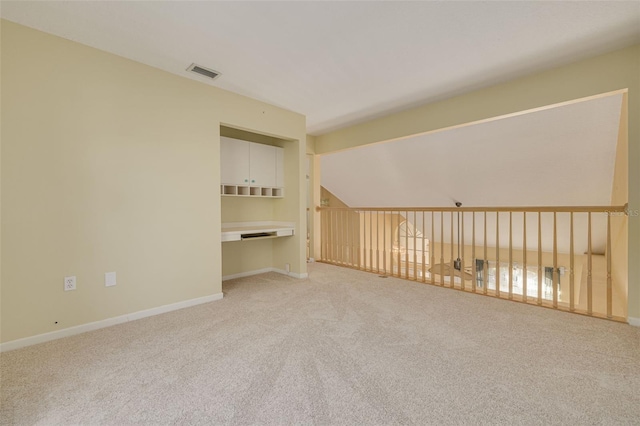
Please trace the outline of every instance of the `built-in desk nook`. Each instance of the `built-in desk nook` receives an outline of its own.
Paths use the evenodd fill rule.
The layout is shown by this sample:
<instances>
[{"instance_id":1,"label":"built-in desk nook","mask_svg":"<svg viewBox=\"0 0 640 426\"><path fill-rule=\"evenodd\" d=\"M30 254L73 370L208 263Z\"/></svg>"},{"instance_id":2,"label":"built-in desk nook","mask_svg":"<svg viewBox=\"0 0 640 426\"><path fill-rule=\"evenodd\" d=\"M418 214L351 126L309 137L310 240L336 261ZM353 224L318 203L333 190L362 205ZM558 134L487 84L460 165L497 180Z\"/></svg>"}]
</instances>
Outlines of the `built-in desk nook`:
<instances>
[{"instance_id":1,"label":"built-in desk nook","mask_svg":"<svg viewBox=\"0 0 640 426\"><path fill-rule=\"evenodd\" d=\"M299 139L283 138L224 125L220 127L220 179L222 279L225 280L268 272L277 272L300 278L306 276L306 265L301 237L304 233L304 219L302 215L300 190L304 176L300 174L301 148Z\"/></svg>"}]
</instances>

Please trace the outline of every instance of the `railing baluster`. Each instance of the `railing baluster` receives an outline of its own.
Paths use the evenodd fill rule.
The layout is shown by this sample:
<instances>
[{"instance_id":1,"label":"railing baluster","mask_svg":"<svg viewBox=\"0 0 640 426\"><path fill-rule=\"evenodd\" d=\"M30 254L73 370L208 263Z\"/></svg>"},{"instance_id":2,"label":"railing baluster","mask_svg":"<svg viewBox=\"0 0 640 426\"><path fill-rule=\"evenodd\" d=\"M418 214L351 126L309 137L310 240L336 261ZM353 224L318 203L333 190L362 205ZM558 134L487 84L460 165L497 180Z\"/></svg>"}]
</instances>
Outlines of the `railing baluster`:
<instances>
[{"instance_id":1,"label":"railing baluster","mask_svg":"<svg viewBox=\"0 0 640 426\"><path fill-rule=\"evenodd\" d=\"M500 264L499 241L500 243L499 236L499 216L500 212L496 212L496 267L495 282L496 292L495 296L499 298L501 294L500 289Z\"/></svg>"},{"instance_id":2,"label":"railing baluster","mask_svg":"<svg viewBox=\"0 0 640 426\"><path fill-rule=\"evenodd\" d=\"M592 240L591 212L588 213L588 254L587 288L587 313L591 316L593 312L592 310L593 306L592 299Z\"/></svg>"},{"instance_id":3,"label":"railing baluster","mask_svg":"<svg viewBox=\"0 0 640 426\"><path fill-rule=\"evenodd\" d=\"M487 239L487 211L484 211L483 213L484 225L483 223L484 233L483 238L484 242L483 261L483 293L485 296L488 292L488 262Z\"/></svg>"},{"instance_id":4,"label":"railing baluster","mask_svg":"<svg viewBox=\"0 0 640 426\"><path fill-rule=\"evenodd\" d=\"M416 248L417 250L416 239L416 235L418 228L416 220L416 213L414 210L413 215L414 215L413 226L413 251L414 255L413 264L412 271L413 269L413 279L417 281L417 271L416 267L417 257Z\"/></svg>"},{"instance_id":5,"label":"railing baluster","mask_svg":"<svg viewBox=\"0 0 640 426\"><path fill-rule=\"evenodd\" d=\"M508 288L509 293L508 296L509 300L513 300L513 249L512 230L513 232L512 223L512 212L509 212L509 266L508 275L509 279Z\"/></svg>"},{"instance_id":6,"label":"railing baluster","mask_svg":"<svg viewBox=\"0 0 640 426\"><path fill-rule=\"evenodd\" d=\"M523 256L522 277L523 281L522 286L523 297L522 298L523 302L527 303L528 299L528 291L527 286L528 282L527 263L527 250L526 227L526 212L523 212Z\"/></svg>"},{"instance_id":7,"label":"railing baluster","mask_svg":"<svg viewBox=\"0 0 640 426\"><path fill-rule=\"evenodd\" d=\"M353 219L353 239L354 255L354 259L356 264L356 268L361 269L360 266L360 222L357 211L352 213Z\"/></svg>"},{"instance_id":8,"label":"railing baluster","mask_svg":"<svg viewBox=\"0 0 640 426\"><path fill-rule=\"evenodd\" d=\"M354 227L353 222L354 219L352 211L347 211L347 218L345 231L346 235L347 247L347 254L348 262L349 266L354 267L356 266L354 251L353 230Z\"/></svg>"},{"instance_id":9,"label":"railing baluster","mask_svg":"<svg viewBox=\"0 0 640 426\"><path fill-rule=\"evenodd\" d=\"M376 257L376 270L379 275L380 273L380 254L381 256L380 249L380 225L379 227L380 219L380 212L376 212L376 251L375 249ZM382 212L383 214L384 216L384 212Z\"/></svg>"},{"instance_id":10,"label":"railing baluster","mask_svg":"<svg viewBox=\"0 0 640 426\"><path fill-rule=\"evenodd\" d=\"M435 264L435 254L434 250L435 244L434 246L435 238L435 230L434 219L435 215L433 211L431 213L431 237L429 241L429 254L431 259L430 266L431 269ZM430 271L430 279L432 284L435 284L435 280L434 273Z\"/></svg>"},{"instance_id":11,"label":"railing baluster","mask_svg":"<svg viewBox=\"0 0 640 426\"><path fill-rule=\"evenodd\" d=\"M395 235L394 234L394 215L393 211L390 211L389 230L389 245L390 243L389 252L389 263L390 275L393 276L395 275L395 265L396 261L395 257L394 248Z\"/></svg>"},{"instance_id":12,"label":"railing baluster","mask_svg":"<svg viewBox=\"0 0 640 426\"><path fill-rule=\"evenodd\" d=\"M542 243L541 212L538 212L538 272L537 276L538 280L538 295L537 304L540 305L542 304Z\"/></svg>"},{"instance_id":13,"label":"railing baluster","mask_svg":"<svg viewBox=\"0 0 640 426\"><path fill-rule=\"evenodd\" d=\"M336 218L336 233L335 237L336 243L336 255L335 259L338 265L339 263L340 265L341 255L341 244L340 240L341 228L341 223L340 218L341 220L342 213L341 211L337 211Z\"/></svg>"},{"instance_id":14,"label":"railing baluster","mask_svg":"<svg viewBox=\"0 0 640 426\"><path fill-rule=\"evenodd\" d=\"M340 245L340 262L343 266L346 262L345 261L345 211L341 211L339 223L340 225L340 233L339 237Z\"/></svg>"},{"instance_id":15,"label":"railing baluster","mask_svg":"<svg viewBox=\"0 0 640 426\"><path fill-rule=\"evenodd\" d=\"M444 216L444 212L441 211L441 220L440 224L441 232L441 239L440 246L441 250L440 273L440 285L444 287L444 273L443 269L444 263L444 234L443 232L444 224L443 220Z\"/></svg>"},{"instance_id":16,"label":"railing baluster","mask_svg":"<svg viewBox=\"0 0 640 426\"><path fill-rule=\"evenodd\" d=\"M365 236L364 233L365 230L363 222L363 215L359 212L357 212L355 218L356 216L356 227L354 231L354 236L356 244L357 250L357 260L359 269L362 270L363 268L362 262L364 257L365 260L365 265L364 269L366 269L366 255L364 252L365 247L365 243L361 238Z\"/></svg>"},{"instance_id":17,"label":"railing baluster","mask_svg":"<svg viewBox=\"0 0 640 426\"><path fill-rule=\"evenodd\" d=\"M575 309L575 298L574 293L575 289L574 262L575 262L574 257L574 214L572 211L570 214L570 288L569 292L570 304L570 310L572 313Z\"/></svg>"},{"instance_id":18,"label":"railing baluster","mask_svg":"<svg viewBox=\"0 0 640 426\"><path fill-rule=\"evenodd\" d=\"M425 211L422 211L422 233L421 231L422 238L421 242L422 262L422 283L426 282L426 263L425 242L426 226L425 215Z\"/></svg>"},{"instance_id":19,"label":"railing baluster","mask_svg":"<svg viewBox=\"0 0 640 426\"><path fill-rule=\"evenodd\" d=\"M406 279L410 279L409 272L409 256L408 252L409 248L409 212L407 211L404 213L406 214L405 219L405 251L404 255L405 259L405 271ZM399 250L400 254L402 250Z\"/></svg>"},{"instance_id":20,"label":"railing baluster","mask_svg":"<svg viewBox=\"0 0 640 426\"><path fill-rule=\"evenodd\" d=\"M373 217L372 219L373 212L370 211L369 214L369 270L373 272Z\"/></svg>"},{"instance_id":21,"label":"railing baluster","mask_svg":"<svg viewBox=\"0 0 640 426\"><path fill-rule=\"evenodd\" d=\"M607 223L606 256L607 278L606 298L607 297L606 303L607 309L607 318L612 318L612 256L611 249L612 251L611 240L611 214L607 214Z\"/></svg>"},{"instance_id":22,"label":"railing baluster","mask_svg":"<svg viewBox=\"0 0 640 426\"><path fill-rule=\"evenodd\" d=\"M475 210L472 214L472 251L471 255L472 259L471 258L472 266L472 278L471 282L472 286L472 292L476 293L476 285L477 271L475 249L476 244L475 215Z\"/></svg>"},{"instance_id":23,"label":"railing baluster","mask_svg":"<svg viewBox=\"0 0 640 426\"><path fill-rule=\"evenodd\" d=\"M329 234L327 249L328 253L328 258L331 263L334 261L333 252L333 242L334 244L333 228L334 224L333 223L333 216L335 212L330 210L328 213L329 213L328 218L328 226L327 230Z\"/></svg>"},{"instance_id":24,"label":"railing baluster","mask_svg":"<svg viewBox=\"0 0 640 426\"><path fill-rule=\"evenodd\" d=\"M413 250L414 254L413 267L413 279L417 281L417 253L416 251L417 247L417 243L416 241L418 229L417 222L416 211L414 211L414 222L413 228L414 226L413 237Z\"/></svg>"},{"instance_id":25,"label":"railing baluster","mask_svg":"<svg viewBox=\"0 0 640 426\"><path fill-rule=\"evenodd\" d=\"M461 224L459 229L460 235L458 246L458 250L460 251L461 255L460 271L461 279L461 290L465 290L465 272L464 265L465 265L464 260L464 212L461 212L462 219L461 220Z\"/></svg>"},{"instance_id":26,"label":"railing baluster","mask_svg":"<svg viewBox=\"0 0 640 426\"><path fill-rule=\"evenodd\" d=\"M553 271L552 275L553 295L553 307L557 309L558 303L558 268L557 245L557 214L555 211L553 214Z\"/></svg>"},{"instance_id":27,"label":"railing baluster","mask_svg":"<svg viewBox=\"0 0 640 426\"><path fill-rule=\"evenodd\" d=\"M334 243L332 246L332 252L333 250L332 257L333 261L337 264L338 258L338 225L339 227L338 220L338 213L340 212L336 211L334 216L332 219L333 224L332 225L333 239Z\"/></svg>"},{"instance_id":28,"label":"railing baluster","mask_svg":"<svg viewBox=\"0 0 640 426\"><path fill-rule=\"evenodd\" d=\"M390 272L391 276L394 276L394 254L393 249L395 237L393 234L394 234L394 215L392 210L390 213L390 232L389 230L390 238L390 246L391 244L389 257L390 259Z\"/></svg>"},{"instance_id":29,"label":"railing baluster","mask_svg":"<svg viewBox=\"0 0 640 426\"><path fill-rule=\"evenodd\" d=\"M346 221L345 234L347 253L348 265L355 268L355 261L354 257L352 236L353 224L353 215L351 211L346 212L347 217Z\"/></svg>"},{"instance_id":30,"label":"railing baluster","mask_svg":"<svg viewBox=\"0 0 640 426\"><path fill-rule=\"evenodd\" d=\"M325 232L326 230L325 219L326 215L326 211L322 210L320 213L320 250L319 257L321 261L326 261L325 251L324 249L324 245L327 240Z\"/></svg>"},{"instance_id":31,"label":"railing baluster","mask_svg":"<svg viewBox=\"0 0 640 426\"><path fill-rule=\"evenodd\" d=\"M451 229L450 230L450 283L450 287L453 288L455 287L455 279L454 270L455 272L454 263L454 243L453 236L454 232L453 221L453 211L451 211L450 218Z\"/></svg>"},{"instance_id":32,"label":"railing baluster","mask_svg":"<svg viewBox=\"0 0 640 426\"><path fill-rule=\"evenodd\" d=\"M398 227L397 225L398 230L397 241L398 241L397 254L398 276L398 277L402 278L402 273L401 248L401 244L400 227L402 214L401 216L400 211L398 211L397 213L398 223Z\"/></svg>"},{"instance_id":33,"label":"railing baluster","mask_svg":"<svg viewBox=\"0 0 640 426\"><path fill-rule=\"evenodd\" d=\"M384 270L384 274L387 275L387 212L382 210L382 267ZM380 268L378 265L378 273L380 273Z\"/></svg>"}]
</instances>

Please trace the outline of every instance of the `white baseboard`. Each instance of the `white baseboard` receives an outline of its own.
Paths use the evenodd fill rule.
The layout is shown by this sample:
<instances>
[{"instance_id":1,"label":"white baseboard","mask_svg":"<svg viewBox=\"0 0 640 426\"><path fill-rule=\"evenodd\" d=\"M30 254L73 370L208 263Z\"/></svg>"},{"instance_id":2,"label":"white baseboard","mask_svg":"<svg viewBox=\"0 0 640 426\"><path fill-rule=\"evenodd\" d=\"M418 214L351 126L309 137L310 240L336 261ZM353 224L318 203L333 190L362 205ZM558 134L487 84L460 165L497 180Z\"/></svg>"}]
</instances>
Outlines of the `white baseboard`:
<instances>
[{"instance_id":1,"label":"white baseboard","mask_svg":"<svg viewBox=\"0 0 640 426\"><path fill-rule=\"evenodd\" d=\"M288 272L284 270L275 268L272 268L272 271L283 275L290 276L295 278L302 279L308 278L308 273L302 273Z\"/></svg>"},{"instance_id":2,"label":"white baseboard","mask_svg":"<svg viewBox=\"0 0 640 426\"><path fill-rule=\"evenodd\" d=\"M235 274L227 275L222 277L222 281L225 281L233 279L251 276L260 274L274 271L274 268L264 268L256 270L243 272Z\"/></svg>"},{"instance_id":3,"label":"white baseboard","mask_svg":"<svg viewBox=\"0 0 640 426\"><path fill-rule=\"evenodd\" d=\"M628 323L633 326L640 327L640 318L628 317Z\"/></svg>"},{"instance_id":4,"label":"white baseboard","mask_svg":"<svg viewBox=\"0 0 640 426\"><path fill-rule=\"evenodd\" d=\"M19 339L0 344L0 352L4 352L16 349L87 332L123 323L189 307L222 299L224 293L219 293L211 295L157 307L103 320L93 322L33 336Z\"/></svg>"},{"instance_id":5,"label":"white baseboard","mask_svg":"<svg viewBox=\"0 0 640 426\"><path fill-rule=\"evenodd\" d=\"M222 277L222 281L226 281L232 279L246 277L260 274L270 272L274 272L300 279L304 279L308 277L308 273L303 273L287 272L281 269L271 267L269 268L264 268L256 270L239 273L235 274L227 275Z\"/></svg>"}]
</instances>

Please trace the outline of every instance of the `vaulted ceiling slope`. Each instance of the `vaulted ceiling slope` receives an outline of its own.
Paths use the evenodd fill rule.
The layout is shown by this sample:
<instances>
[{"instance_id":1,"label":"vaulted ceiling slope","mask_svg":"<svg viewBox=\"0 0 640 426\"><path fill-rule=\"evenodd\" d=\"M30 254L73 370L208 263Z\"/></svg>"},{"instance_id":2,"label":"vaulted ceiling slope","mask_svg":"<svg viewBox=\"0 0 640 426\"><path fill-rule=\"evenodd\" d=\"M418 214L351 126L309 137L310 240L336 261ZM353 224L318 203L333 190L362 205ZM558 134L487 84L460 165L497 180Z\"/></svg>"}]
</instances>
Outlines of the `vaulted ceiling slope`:
<instances>
[{"instance_id":1,"label":"vaulted ceiling slope","mask_svg":"<svg viewBox=\"0 0 640 426\"><path fill-rule=\"evenodd\" d=\"M3 1L0 11L3 18L144 63L185 77L194 79L307 115L309 133L318 134L417 105L437 100L636 43L640 41L640 1L543 2L535 1L501 2L255 2L133 2ZM185 70L193 62L220 72L222 76L211 82Z\"/></svg>"},{"instance_id":2,"label":"vaulted ceiling slope","mask_svg":"<svg viewBox=\"0 0 640 426\"><path fill-rule=\"evenodd\" d=\"M322 185L351 207L375 206L386 207L414 206L447 207L459 201L466 206L585 206L610 204L622 100L622 95L618 94L512 117L409 138L402 140L366 146L322 156Z\"/></svg>"}]
</instances>

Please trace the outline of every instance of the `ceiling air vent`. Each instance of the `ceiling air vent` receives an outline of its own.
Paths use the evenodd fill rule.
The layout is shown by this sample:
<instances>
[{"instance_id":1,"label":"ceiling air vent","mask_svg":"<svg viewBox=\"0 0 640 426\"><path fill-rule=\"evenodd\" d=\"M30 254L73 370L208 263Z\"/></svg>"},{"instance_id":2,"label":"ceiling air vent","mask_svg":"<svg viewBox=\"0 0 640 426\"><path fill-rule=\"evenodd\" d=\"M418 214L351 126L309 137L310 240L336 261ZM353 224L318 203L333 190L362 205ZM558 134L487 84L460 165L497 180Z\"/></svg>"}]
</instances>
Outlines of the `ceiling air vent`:
<instances>
[{"instance_id":1,"label":"ceiling air vent","mask_svg":"<svg viewBox=\"0 0 640 426\"><path fill-rule=\"evenodd\" d=\"M187 69L187 71L189 71L202 75L211 79L213 79L217 78L220 74L219 72L197 65L195 63L190 65Z\"/></svg>"}]
</instances>

